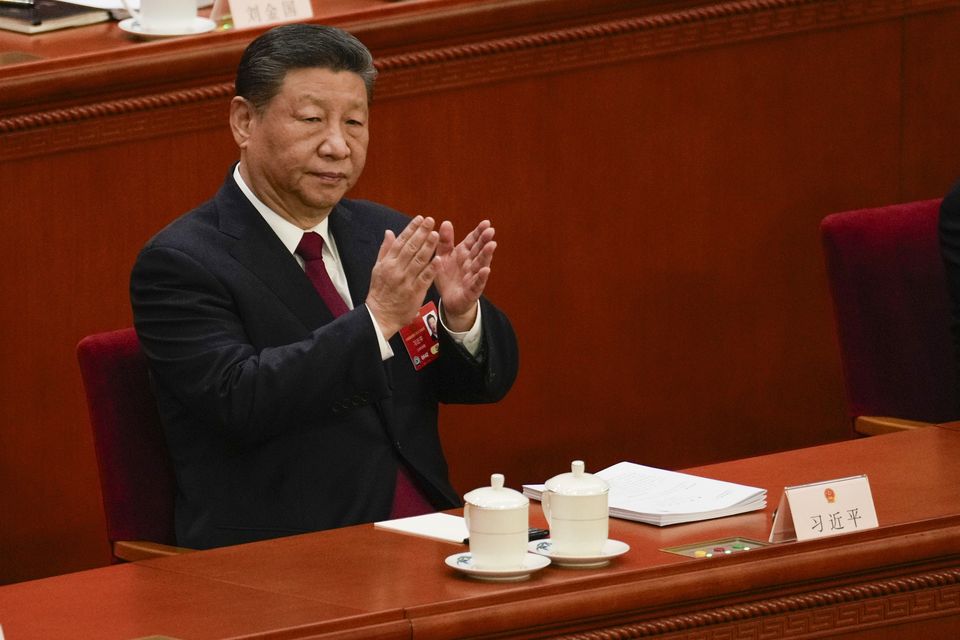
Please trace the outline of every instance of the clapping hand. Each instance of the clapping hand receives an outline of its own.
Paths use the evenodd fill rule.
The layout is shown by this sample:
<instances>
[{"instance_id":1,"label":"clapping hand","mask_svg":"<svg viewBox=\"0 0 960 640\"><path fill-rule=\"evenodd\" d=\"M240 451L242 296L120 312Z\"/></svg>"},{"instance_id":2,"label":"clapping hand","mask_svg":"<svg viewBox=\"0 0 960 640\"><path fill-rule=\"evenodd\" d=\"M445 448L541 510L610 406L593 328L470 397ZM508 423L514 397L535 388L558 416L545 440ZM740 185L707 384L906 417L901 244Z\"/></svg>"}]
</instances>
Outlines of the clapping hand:
<instances>
[{"instance_id":1,"label":"clapping hand","mask_svg":"<svg viewBox=\"0 0 960 640\"><path fill-rule=\"evenodd\" d=\"M484 290L491 271L490 265L497 245L494 239L495 231L488 219L484 220L458 244L454 245L454 229L451 222L445 221L441 224L436 252L435 283L442 299L445 325L452 331L467 331L473 326L477 311L477 303Z\"/></svg>"},{"instance_id":2,"label":"clapping hand","mask_svg":"<svg viewBox=\"0 0 960 640\"><path fill-rule=\"evenodd\" d=\"M439 234L435 231L433 218L416 216L399 235L395 236L392 231L387 229L371 274L370 287L366 302L384 335L387 339L415 319L428 289L433 282L442 260L433 254L438 251Z\"/></svg>"}]
</instances>

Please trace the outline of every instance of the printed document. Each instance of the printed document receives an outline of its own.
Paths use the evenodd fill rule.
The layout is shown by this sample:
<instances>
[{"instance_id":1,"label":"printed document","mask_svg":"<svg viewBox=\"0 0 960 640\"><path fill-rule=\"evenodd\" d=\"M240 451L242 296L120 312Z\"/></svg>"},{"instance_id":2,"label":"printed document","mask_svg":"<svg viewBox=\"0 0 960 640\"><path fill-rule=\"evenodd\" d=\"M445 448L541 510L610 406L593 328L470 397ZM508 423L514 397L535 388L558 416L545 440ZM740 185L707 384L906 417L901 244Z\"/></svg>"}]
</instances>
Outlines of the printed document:
<instances>
[{"instance_id":1,"label":"printed document","mask_svg":"<svg viewBox=\"0 0 960 640\"><path fill-rule=\"evenodd\" d=\"M610 484L609 503L609 516L661 526L728 516L766 508L766 489L759 488L650 467L629 462L621 462L594 474ZM538 501L545 486L541 485L523 485L523 494Z\"/></svg>"}]
</instances>

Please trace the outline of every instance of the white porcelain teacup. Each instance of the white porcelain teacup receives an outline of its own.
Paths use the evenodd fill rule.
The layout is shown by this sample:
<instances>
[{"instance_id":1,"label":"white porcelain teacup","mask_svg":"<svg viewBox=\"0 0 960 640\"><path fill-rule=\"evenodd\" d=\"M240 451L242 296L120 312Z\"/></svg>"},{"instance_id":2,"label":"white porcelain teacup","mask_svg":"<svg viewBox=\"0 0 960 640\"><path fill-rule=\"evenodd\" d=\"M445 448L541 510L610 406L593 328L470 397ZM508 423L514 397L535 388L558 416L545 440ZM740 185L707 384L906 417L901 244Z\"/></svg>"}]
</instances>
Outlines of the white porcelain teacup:
<instances>
[{"instance_id":1,"label":"white porcelain teacup","mask_svg":"<svg viewBox=\"0 0 960 640\"><path fill-rule=\"evenodd\" d=\"M132 13L143 32L170 33L175 33L189 30L193 25L197 14L197 0L140 0L140 7L138 11Z\"/></svg>"},{"instance_id":2,"label":"white porcelain teacup","mask_svg":"<svg viewBox=\"0 0 960 640\"><path fill-rule=\"evenodd\" d=\"M479 569L516 569L522 567L527 551L529 520L529 500L517 491L504 487L504 475L494 473L491 477L491 486L475 489L465 495L464 516L469 535L469 543L472 565Z\"/></svg>"},{"instance_id":3,"label":"white porcelain teacup","mask_svg":"<svg viewBox=\"0 0 960 640\"><path fill-rule=\"evenodd\" d=\"M558 475L547 481L541 497L543 510L550 529L551 553L574 557L596 556L601 552L608 538L609 526L609 514L608 507L609 485L602 479L585 472L584 461L572 461L571 472Z\"/></svg>"}]
</instances>

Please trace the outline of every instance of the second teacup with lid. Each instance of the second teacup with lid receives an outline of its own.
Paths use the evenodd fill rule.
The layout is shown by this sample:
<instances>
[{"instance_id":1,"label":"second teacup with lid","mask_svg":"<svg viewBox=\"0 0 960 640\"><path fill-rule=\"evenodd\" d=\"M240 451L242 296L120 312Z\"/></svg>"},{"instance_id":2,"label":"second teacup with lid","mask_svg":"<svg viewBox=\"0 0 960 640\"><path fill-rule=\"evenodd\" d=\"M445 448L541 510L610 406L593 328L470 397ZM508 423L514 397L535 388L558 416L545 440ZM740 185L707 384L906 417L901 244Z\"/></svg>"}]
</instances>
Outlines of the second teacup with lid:
<instances>
[{"instance_id":1,"label":"second teacup with lid","mask_svg":"<svg viewBox=\"0 0 960 640\"><path fill-rule=\"evenodd\" d=\"M574 557L600 554L607 540L609 528L609 516L608 507L609 485L603 479L585 472L584 461L576 460L571 463L571 472L557 475L547 481L542 494L542 507L550 528L551 550L554 554Z\"/></svg>"},{"instance_id":2,"label":"second teacup with lid","mask_svg":"<svg viewBox=\"0 0 960 640\"><path fill-rule=\"evenodd\" d=\"M469 534L469 543L472 565L479 569L515 569L523 566L527 550L529 519L529 499L518 492L504 486L504 475L494 473L491 477L491 486L475 489L465 494L464 518Z\"/></svg>"}]
</instances>

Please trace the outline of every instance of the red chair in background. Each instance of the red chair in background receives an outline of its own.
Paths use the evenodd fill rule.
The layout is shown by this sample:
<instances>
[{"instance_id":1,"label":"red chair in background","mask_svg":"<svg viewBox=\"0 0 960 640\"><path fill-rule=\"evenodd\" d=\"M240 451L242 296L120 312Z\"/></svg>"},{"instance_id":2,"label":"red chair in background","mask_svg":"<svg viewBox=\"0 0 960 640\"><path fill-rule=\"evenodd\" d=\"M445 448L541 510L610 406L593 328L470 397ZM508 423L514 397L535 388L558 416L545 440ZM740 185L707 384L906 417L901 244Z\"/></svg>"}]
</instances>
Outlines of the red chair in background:
<instances>
[{"instance_id":1,"label":"red chair in background","mask_svg":"<svg viewBox=\"0 0 960 640\"><path fill-rule=\"evenodd\" d=\"M849 412L857 433L872 435L960 419L960 404L954 345L951 338L949 297L938 238L939 199L831 214L822 221L820 228L836 321Z\"/></svg>"},{"instance_id":2,"label":"red chair in background","mask_svg":"<svg viewBox=\"0 0 960 640\"><path fill-rule=\"evenodd\" d=\"M190 551L176 546L173 522L175 485L172 468L149 379L147 363L134 330L127 328L88 336L78 343L77 354L86 394L99 473L108 534L115 561L130 561Z\"/></svg>"}]
</instances>

